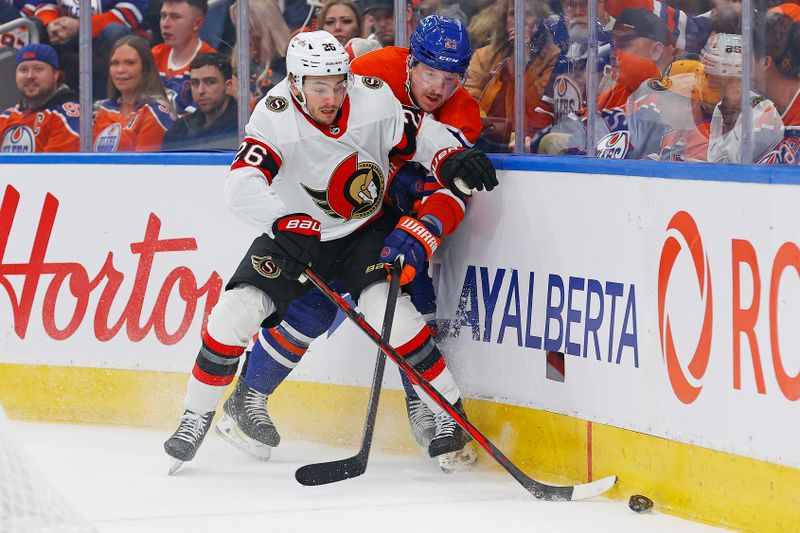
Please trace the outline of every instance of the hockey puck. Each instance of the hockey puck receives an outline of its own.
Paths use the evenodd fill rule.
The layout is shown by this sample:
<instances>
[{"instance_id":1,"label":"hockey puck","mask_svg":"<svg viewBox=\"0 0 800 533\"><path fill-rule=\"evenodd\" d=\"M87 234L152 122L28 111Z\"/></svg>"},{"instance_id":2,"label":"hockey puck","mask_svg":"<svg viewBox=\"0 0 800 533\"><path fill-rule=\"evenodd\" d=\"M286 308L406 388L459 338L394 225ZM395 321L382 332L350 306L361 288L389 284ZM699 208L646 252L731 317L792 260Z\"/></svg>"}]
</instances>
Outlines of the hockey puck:
<instances>
[{"instance_id":1,"label":"hockey puck","mask_svg":"<svg viewBox=\"0 0 800 533\"><path fill-rule=\"evenodd\" d=\"M628 504L631 510L637 513L644 513L648 512L652 509L653 505L653 501L645 496L636 494L630 497Z\"/></svg>"}]
</instances>

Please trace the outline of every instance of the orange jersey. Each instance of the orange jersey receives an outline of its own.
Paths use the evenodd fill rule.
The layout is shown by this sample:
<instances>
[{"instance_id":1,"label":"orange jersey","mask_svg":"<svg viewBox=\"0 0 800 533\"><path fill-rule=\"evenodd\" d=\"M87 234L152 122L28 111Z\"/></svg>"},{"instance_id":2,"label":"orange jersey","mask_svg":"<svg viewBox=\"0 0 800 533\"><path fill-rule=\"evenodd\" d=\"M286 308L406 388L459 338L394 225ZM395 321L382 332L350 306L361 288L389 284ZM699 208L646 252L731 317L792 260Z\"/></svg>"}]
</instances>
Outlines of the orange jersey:
<instances>
[{"instance_id":1,"label":"orange jersey","mask_svg":"<svg viewBox=\"0 0 800 533\"><path fill-rule=\"evenodd\" d=\"M94 148L96 152L139 152L160 150L165 132L169 129L172 123L167 106L157 102L151 102L138 108L124 117L120 114L120 104L116 101L104 100L101 105L94 124Z\"/></svg>"},{"instance_id":2,"label":"orange jersey","mask_svg":"<svg viewBox=\"0 0 800 533\"><path fill-rule=\"evenodd\" d=\"M80 113L76 95L66 90L61 90L40 108L27 110L19 104L7 109L0 114L0 152L5 153L60 152L76 152L80 151L79 130L79 121Z\"/></svg>"},{"instance_id":3,"label":"orange jersey","mask_svg":"<svg viewBox=\"0 0 800 533\"><path fill-rule=\"evenodd\" d=\"M179 116L187 113L187 107L194 106L191 90L190 77L190 64L199 53L213 53L217 51L201 39L198 48L192 60L181 68L175 69L170 68L170 56L173 49L165 44L160 44L152 48L155 64L170 101L174 103Z\"/></svg>"},{"instance_id":4,"label":"orange jersey","mask_svg":"<svg viewBox=\"0 0 800 533\"><path fill-rule=\"evenodd\" d=\"M383 80L391 89L397 99L405 106L418 107L413 103L407 87L407 62L409 55L408 49L392 46L373 51L356 58L351 64L351 69L354 74L374 77ZM482 131L482 124L478 102L461 86L438 108L432 114L435 119L448 127L461 145L473 145ZM443 235L453 232L463 220L466 204L434 180L428 180L425 184L425 189L421 203L417 208L416 216L420 218L426 215L434 216L441 224ZM390 169L388 192L395 173L404 162L392 157Z\"/></svg>"},{"instance_id":5,"label":"orange jersey","mask_svg":"<svg viewBox=\"0 0 800 533\"><path fill-rule=\"evenodd\" d=\"M354 74L377 77L386 82L402 105L417 107L412 101L406 86L407 77L406 68L409 52L407 48L390 46L370 52L355 59L351 64L351 69ZM438 121L452 128L459 130L467 144L471 145L475 143L482 130L482 123L478 104L465 88L461 87L437 109L432 114Z\"/></svg>"}]
</instances>

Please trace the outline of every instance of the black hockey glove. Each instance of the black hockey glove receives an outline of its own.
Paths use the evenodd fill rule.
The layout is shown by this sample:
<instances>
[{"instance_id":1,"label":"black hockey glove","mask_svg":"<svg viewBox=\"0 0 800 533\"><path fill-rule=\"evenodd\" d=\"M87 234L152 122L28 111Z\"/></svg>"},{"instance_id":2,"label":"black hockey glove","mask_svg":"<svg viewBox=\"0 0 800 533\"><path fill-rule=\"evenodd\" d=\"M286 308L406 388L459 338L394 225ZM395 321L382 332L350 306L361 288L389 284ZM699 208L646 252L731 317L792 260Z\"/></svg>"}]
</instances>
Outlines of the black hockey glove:
<instances>
[{"instance_id":1,"label":"black hockey glove","mask_svg":"<svg viewBox=\"0 0 800 533\"><path fill-rule=\"evenodd\" d=\"M450 189L453 193L462 198L469 197L474 189L491 191L499 183L496 176L496 172L489 159L483 152L477 149L457 150L441 162L438 169L438 176L442 183Z\"/></svg>"},{"instance_id":2,"label":"black hockey glove","mask_svg":"<svg viewBox=\"0 0 800 533\"><path fill-rule=\"evenodd\" d=\"M274 236L273 240L278 250L273 254L272 258L285 276L290 279L297 280L304 271L307 266L312 265L318 259L320 251L321 223L305 213L296 213L279 218L273 224L272 228Z\"/></svg>"}]
</instances>

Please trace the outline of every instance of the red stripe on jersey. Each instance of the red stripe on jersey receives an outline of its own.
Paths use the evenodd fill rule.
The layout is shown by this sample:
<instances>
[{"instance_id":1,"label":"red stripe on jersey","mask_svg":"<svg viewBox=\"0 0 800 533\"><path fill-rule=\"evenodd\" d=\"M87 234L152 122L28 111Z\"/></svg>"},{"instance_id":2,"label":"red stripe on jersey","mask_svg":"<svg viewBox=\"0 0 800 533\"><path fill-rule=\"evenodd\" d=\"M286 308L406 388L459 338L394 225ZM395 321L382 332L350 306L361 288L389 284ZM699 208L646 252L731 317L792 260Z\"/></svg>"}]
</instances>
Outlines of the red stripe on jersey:
<instances>
[{"instance_id":1,"label":"red stripe on jersey","mask_svg":"<svg viewBox=\"0 0 800 533\"><path fill-rule=\"evenodd\" d=\"M275 176L282 165L282 160L278 154L268 145L252 137L245 137L239 148L230 169L235 170L239 168L248 167L255 168L262 172L268 184L271 184Z\"/></svg>"},{"instance_id":2,"label":"red stripe on jersey","mask_svg":"<svg viewBox=\"0 0 800 533\"><path fill-rule=\"evenodd\" d=\"M432 381L440 375L446 366L444 359L440 354L438 359L431 368L421 373L422 377L424 377L428 382Z\"/></svg>"},{"instance_id":3,"label":"red stripe on jersey","mask_svg":"<svg viewBox=\"0 0 800 533\"><path fill-rule=\"evenodd\" d=\"M241 356L245 349L245 347L239 346L231 346L220 343L211 337L207 330L204 329L202 335L202 342L217 354L229 357L237 357Z\"/></svg>"},{"instance_id":4,"label":"red stripe on jersey","mask_svg":"<svg viewBox=\"0 0 800 533\"><path fill-rule=\"evenodd\" d=\"M200 369L198 365L195 364L192 371L192 375L200 382L208 385L217 386L225 386L230 384L236 376L235 373L228 376L218 376L210 374Z\"/></svg>"},{"instance_id":5,"label":"red stripe on jersey","mask_svg":"<svg viewBox=\"0 0 800 533\"><path fill-rule=\"evenodd\" d=\"M463 147L449 147L439 151L435 154L431 163L430 170L432 174L436 177L438 181L444 185L441 178L439 174L439 167L443 161L455 153L466 149Z\"/></svg>"},{"instance_id":6,"label":"red stripe on jersey","mask_svg":"<svg viewBox=\"0 0 800 533\"><path fill-rule=\"evenodd\" d=\"M400 346L395 349L397 353L404 357L423 346L425 342L429 339L430 333L427 326L421 329L416 336L406 343Z\"/></svg>"},{"instance_id":7,"label":"red stripe on jersey","mask_svg":"<svg viewBox=\"0 0 800 533\"><path fill-rule=\"evenodd\" d=\"M303 348L297 346L292 343L287 339L275 328L270 328L269 331L273 339L285 349L294 355L301 356L305 354L307 350Z\"/></svg>"}]
</instances>

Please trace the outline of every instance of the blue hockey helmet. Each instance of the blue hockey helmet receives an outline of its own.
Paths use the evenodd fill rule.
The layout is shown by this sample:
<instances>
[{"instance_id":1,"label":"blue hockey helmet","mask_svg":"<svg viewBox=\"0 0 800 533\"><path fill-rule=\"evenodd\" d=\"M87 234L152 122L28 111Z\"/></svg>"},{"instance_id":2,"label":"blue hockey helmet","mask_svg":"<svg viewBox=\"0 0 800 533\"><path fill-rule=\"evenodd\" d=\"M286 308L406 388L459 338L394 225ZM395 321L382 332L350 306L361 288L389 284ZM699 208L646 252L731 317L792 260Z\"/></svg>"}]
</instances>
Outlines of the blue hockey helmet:
<instances>
[{"instance_id":1,"label":"blue hockey helmet","mask_svg":"<svg viewBox=\"0 0 800 533\"><path fill-rule=\"evenodd\" d=\"M434 69L461 74L465 74L470 62L472 52L469 41L467 30L460 20L434 14L426 17L420 21L410 38L410 54L413 59Z\"/></svg>"}]
</instances>

